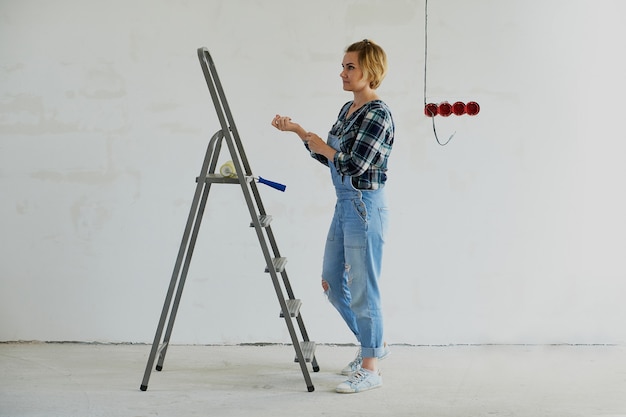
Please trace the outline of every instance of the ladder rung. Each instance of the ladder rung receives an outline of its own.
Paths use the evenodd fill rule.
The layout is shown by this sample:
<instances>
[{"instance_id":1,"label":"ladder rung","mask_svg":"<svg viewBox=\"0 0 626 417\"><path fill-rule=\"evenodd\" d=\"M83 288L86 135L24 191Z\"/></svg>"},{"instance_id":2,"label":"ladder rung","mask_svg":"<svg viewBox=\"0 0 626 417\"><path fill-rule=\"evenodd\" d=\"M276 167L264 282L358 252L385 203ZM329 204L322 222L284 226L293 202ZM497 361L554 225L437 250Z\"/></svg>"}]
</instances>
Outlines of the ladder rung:
<instances>
[{"instance_id":1,"label":"ladder rung","mask_svg":"<svg viewBox=\"0 0 626 417\"><path fill-rule=\"evenodd\" d=\"M299 343L305 360L305 362L311 362L314 357L316 345L315 342L311 341L303 341ZM299 362L297 355L296 356L294 362Z\"/></svg>"},{"instance_id":2,"label":"ladder rung","mask_svg":"<svg viewBox=\"0 0 626 417\"><path fill-rule=\"evenodd\" d=\"M258 218L259 222L261 227L265 227L269 226L272 221L272 216L270 215L259 215ZM250 227L254 227L254 223L252 222L250 222Z\"/></svg>"},{"instance_id":3,"label":"ladder rung","mask_svg":"<svg viewBox=\"0 0 626 417\"><path fill-rule=\"evenodd\" d=\"M207 175L204 182L207 183L220 183L239 184L239 179L236 177L225 177L219 174L207 174ZM200 177L196 177L196 182L200 181Z\"/></svg>"},{"instance_id":4,"label":"ladder rung","mask_svg":"<svg viewBox=\"0 0 626 417\"><path fill-rule=\"evenodd\" d=\"M283 272L286 264L287 262L287 258L283 257L279 257L277 258L273 258L272 262L273 264L274 270L277 272ZM264 272L269 273L269 270L267 266Z\"/></svg>"},{"instance_id":5,"label":"ladder rung","mask_svg":"<svg viewBox=\"0 0 626 417\"><path fill-rule=\"evenodd\" d=\"M300 299L288 299L284 301L286 301L287 307L290 317L297 317L299 313L299 311L302 305L302 303ZM281 311L279 316L284 319L284 314L282 310Z\"/></svg>"}]
</instances>

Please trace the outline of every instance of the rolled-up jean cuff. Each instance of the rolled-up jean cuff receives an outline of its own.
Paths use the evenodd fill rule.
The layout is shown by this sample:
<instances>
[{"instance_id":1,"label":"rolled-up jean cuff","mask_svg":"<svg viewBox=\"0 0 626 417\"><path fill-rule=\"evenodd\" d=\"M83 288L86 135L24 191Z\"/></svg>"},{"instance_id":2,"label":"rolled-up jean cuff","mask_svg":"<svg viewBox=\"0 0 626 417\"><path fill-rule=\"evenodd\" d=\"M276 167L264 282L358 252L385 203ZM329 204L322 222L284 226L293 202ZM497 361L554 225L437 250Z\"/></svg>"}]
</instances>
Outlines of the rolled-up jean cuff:
<instances>
[{"instance_id":1,"label":"rolled-up jean cuff","mask_svg":"<svg viewBox=\"0 0 626 417\"><path fill-rule=\"evenodd\" d=\"M383 356L384 352L384 347L376 348L368 348L362 347L361 350L361 356L364 358L371 358L375 357L377 358Z\"/></svg>"}]
</instances>

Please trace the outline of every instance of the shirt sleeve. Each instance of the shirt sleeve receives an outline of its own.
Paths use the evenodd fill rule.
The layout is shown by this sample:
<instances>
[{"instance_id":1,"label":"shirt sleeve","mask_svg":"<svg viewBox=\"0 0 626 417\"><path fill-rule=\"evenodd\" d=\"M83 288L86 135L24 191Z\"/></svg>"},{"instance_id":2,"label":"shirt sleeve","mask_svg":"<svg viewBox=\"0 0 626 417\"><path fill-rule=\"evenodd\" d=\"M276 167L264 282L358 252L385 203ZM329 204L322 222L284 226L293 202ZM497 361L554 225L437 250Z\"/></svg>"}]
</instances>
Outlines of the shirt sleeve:
<instances>
[{"instance_id":1,"label":"shirt sleeve","mask_svg":"<svg viewBox=\"0 0 626 417\"><path fill-rule=\"evenodd\" d=\"M311 151L307 143L304 143L305 148L309 151L310 156L314 159L327 166L329 166L329 160L323 155L318 154Z\"/></svg>"},{"instance_id":2,"label":"shirt sleeve","mask_svg":"<svg viewBox=\"0 0 626 417\"><path fill-rule=\"evenodd\" d=\"M336 153L333 162L339 173L349 176L358 176L362 174L372 165L376 165L379 161L383 160L386 147L385 142L386 137L385 132L389 123L386 110L382 108L376 107L369 110L364 117L359 127L354 141L350 150L342 151Z\"/></svg>"}]
</instances>

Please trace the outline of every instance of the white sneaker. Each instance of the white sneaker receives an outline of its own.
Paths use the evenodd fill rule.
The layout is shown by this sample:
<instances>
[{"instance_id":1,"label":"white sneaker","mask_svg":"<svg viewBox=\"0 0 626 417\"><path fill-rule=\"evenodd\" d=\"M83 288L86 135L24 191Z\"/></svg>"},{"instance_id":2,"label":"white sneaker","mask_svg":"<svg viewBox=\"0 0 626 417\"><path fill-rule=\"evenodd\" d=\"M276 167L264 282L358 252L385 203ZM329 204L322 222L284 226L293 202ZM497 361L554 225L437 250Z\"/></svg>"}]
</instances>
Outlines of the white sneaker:
<instances>
[{"instance_id":1,"label":"white sneaker","mask_svg":"<svg viewBox=\"0 0 626 417\"><path fill-rule=\"evenodd\" d=\"M355 372L360 369L362 365L363 359L361 355L361 349L360 347L354 360L352 361L345 367L341 371L341 375L348 376L352 375ZM384 351L382 355L377 359L382 360L388 357L391 352L389 346L384 342Z\"/></svg>"},{"instance_id":2,"label":"white sneaker","mask_svg":"<svg viewBox=\"0 0 626 417\"><path fill-rule=\"evenodd\" d=\"M360 368L350 376L348 380L338 385L336 389L337 393L356 393L378 388L382 386L382 377L379 371L375 372Z\"/></svg>"}]
</instances>

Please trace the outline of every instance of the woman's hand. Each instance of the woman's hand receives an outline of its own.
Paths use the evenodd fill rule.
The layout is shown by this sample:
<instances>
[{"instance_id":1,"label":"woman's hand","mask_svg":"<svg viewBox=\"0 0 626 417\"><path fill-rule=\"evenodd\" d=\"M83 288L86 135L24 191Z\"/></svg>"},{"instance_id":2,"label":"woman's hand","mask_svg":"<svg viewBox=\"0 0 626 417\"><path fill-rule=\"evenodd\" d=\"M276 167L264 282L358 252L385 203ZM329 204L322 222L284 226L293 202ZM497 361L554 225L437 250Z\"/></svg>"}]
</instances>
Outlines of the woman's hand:
<instances>
[{"instance_id":1,"label":"woman's hand","mask_svg":"<svg viewBox=\"0 0 626 417\"><path fill-rule=\"evenodd\" d=\"M284 131L296 132L301 127L297 123L293 122L290 117L284 116L276 115L272 121L271 125L279 130Z\"/></svg>"},{"instance_id":2,"label":"woman's hand","mask_svg":"<svg viewBox=\"0 0 626 417\"><path fill-rule=\"evenodd\" d=\"M306 134L304 140L308 146L311 151L317 154L323 155L332 161L336 152L336 150L331 147L320 137L314 133L310 132Z\"/></svg>"},{"instance_id":3,"label":"woman's hand","mask_svg":"<svg viewBox=\"0 0 626 417\"><path fill-rule=\"evenodd\" d=\"M300 139L304 141L307 133L300 125L292 121L290 117L284 116L276 115L273 119L271 123L274 127L281 131L287 131L296 133L300 138Z\"/></svg>"}]
</instances>

